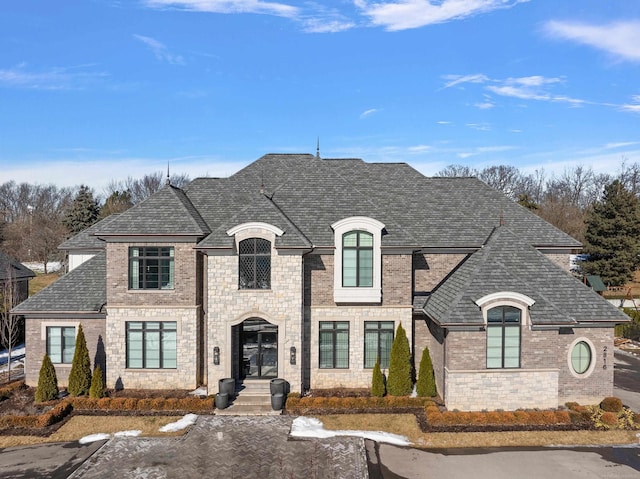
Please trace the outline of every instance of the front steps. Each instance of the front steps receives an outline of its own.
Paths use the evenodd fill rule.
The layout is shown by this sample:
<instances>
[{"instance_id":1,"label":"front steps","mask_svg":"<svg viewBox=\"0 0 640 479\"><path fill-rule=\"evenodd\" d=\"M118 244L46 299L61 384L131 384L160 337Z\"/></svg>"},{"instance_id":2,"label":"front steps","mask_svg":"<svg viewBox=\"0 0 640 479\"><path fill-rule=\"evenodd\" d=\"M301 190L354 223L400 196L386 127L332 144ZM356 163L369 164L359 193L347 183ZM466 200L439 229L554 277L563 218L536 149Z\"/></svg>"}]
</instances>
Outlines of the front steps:
<instances>
[{"instance_id":1,"label":"front steps","mask_svg":"<svg viewBox=\"0 0 640 479\"><path fill-rule=\"evenodd\" d=\"M270 380L245 380L243 383L236 386L236 397L227 409L215 409L215 415L236 415L240 416L257 415L281 415L281 411L274 411L271 406Z\"/></svg>"}]
</instances>

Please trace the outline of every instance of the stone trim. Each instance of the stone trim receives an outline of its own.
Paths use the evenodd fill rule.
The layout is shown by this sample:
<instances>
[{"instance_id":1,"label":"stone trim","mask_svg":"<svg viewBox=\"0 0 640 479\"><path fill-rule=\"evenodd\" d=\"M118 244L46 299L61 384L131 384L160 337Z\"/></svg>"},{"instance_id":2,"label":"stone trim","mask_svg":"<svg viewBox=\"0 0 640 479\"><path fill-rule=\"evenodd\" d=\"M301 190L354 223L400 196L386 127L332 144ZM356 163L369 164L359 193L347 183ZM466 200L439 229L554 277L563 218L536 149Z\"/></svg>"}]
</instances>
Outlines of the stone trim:
<instances>
[{"instance_id":1,"label":"stone trim","mask_svg":"<svg viewBox=\"0 0 640 479\"><path fill-rule=\"evenodd\" d=\"M596 349L593 343L589 338L585 337L577 337L569 346L567 352L567 362L569 371L573 377L580 379L585 379L589 377L593 372L595 368L597 360L597 354ZM575 371L572 365L572 359L571 361L572 352L577 343L582 342L587 344L590 349L591 357L589 368L584 373L580 374Z\"/></svg>"}]
</instances>

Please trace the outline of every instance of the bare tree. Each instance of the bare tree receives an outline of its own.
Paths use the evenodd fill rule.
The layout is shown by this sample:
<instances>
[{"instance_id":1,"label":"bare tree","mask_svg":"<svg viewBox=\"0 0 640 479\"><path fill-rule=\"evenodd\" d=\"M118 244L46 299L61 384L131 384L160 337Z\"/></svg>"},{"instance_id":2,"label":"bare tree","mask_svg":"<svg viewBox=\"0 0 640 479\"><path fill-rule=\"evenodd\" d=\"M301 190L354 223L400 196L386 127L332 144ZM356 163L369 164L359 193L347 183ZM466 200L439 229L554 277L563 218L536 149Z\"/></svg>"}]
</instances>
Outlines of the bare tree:
<instances>
[{"instance_id":1,"label":"bare tree","mask_svg":"<svg viewBox=\"0 0 640 479\"><path fill-rule=\"evenodd\" d=\"M457 164L452 164L447 166L443 169L436 173L435 176L440 177L476 177L480 174L477 169L468 166Z\"/></svg>"},{"instance_id":2,"label":"bare tree","mask_svg":"<svg viewBox=\"0 0 640 479\"><path fill-rule=\"evenodd\" d=\"M0 343L7 348L8 356L7 360L8 368L8 382L11 382L11 368L12 352L19 333L20 325L19 317L11 312L12 308L18 304L18 298L17 285L10 261L5 271L6 277L0 288Z\"/></svg>"},{"instance_id":3,"label":"bare tree","mask_svg":"<svg viewBox=\"0 0 640 479\"><path fill-rule=\"evenodd\" d=\"M527 194L527 182L526 178L516 167L508 165L499 165L485 168L479 173L479 178L490 186L500 191L513 200L517 200L520 194Z\"/></svg>"},{"instance_id":4,"label":"bare tree","mask_svg":"<svg viewBox=\"0 0 640 479\"><path fill-rule=\"evenodd\" d=\"M104 196L109 197L116 193L128 192L131 201L134 205L139 203L158 191L166 183L166 175L161 171L148 174L139 179L135 179L129 176L126 180L112 181L107 185ZM191 181L187 174L171 174L170 181L172 185L181 188Z\"/></svg>"}]
</instances>

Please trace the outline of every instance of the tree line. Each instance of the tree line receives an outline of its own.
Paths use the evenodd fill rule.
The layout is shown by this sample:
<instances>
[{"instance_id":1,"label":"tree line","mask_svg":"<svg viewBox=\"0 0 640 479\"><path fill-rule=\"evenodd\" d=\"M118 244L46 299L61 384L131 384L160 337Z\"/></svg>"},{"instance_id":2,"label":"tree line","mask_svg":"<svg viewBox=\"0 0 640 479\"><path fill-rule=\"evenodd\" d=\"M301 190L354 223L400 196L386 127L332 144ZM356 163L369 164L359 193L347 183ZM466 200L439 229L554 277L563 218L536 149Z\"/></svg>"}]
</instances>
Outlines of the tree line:
<instances>
[{"instance_id":1,"label":"tree line","mask_svg":"<svg viewBox=\"0 0 640 479\"><path fill-rule=\"evenodd\" d=\"M614 173L595 173L591 167L579 166L568 168L559 174L548 174L542 169L527 174L510 165L490 166L482 169L456 164L449 165L434 175L441 177L476 177L505 194L509 198L523 206L584 244L584 252L590 260L582 264L583 273L601 275L607 284L619 285L629 280L640 264L640 163L630 163L623 159ZM142 177L110 182L101 196L85 185L74 188L59 188L54 185L35 185L10 181L0 185L0 248L20 261L37 261L46 264L51 260L62 259L57 247L63 241L104 217L121 212L142 201L161 188L166 180L162 172L155 172ZM171 176L171 184L181 187L191 181L186 173Z\"/></svg>"},{"instance_id":2,"label":"tree line","mask_svg":"<svg viewBox=\"0 0 640 479\"><path fill-rule=\"evenodd\" d=\"M74 188L24 183L10 181L0 184L0 248L11 256L23 262L32 261L43 263L46 273L48 262L64 259L58 247L65 239L81 231L99 220L112 214L121 212L144 200L163 186L165 179L162 171L144 175L138 179L129 177L125 180L110 182L100 196L85 184ZM180 188L190 181L189 176L184 173L171 176L171 183Z\"/></svg>"}]
</instances>

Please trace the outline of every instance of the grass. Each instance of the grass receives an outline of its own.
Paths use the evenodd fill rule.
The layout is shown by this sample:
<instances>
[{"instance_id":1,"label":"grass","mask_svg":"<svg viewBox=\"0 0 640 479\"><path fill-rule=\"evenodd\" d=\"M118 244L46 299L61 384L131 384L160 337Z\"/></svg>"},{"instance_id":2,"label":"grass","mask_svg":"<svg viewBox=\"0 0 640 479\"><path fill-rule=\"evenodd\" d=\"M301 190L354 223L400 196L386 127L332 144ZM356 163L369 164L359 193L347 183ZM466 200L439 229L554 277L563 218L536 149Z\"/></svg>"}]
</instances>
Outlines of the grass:
<instances>
[{"instance_id":1,"label":"grass","mask_svg":"<svg viewBox=\"0 0 640 479\"><path fill-rule=\"evenodd\" d=\"M35 294L60 278L60 274L57 271L52 273L44 274L37 274L34 278L30 280L29 285L29 297Z\"/></svg>"},{"instance_id":2,"label":"grass","mask_svg":"<svg viewBox=\"0 0 640 479\"><path fill-rule=\"evenodd\" d=\"M80 416L73 417L49 437L25 436L0 436L0 448L31 445L52 442L69 442L76 441L85 436L97 433L112 433L129 430L142 430L141 436L154 436L165 437L182 435L186 430L165 433L159 432L159 428L167 424L177 421L181 417L175 416Z\"/></svg>"},{"instance_id":3,"label":"grass","mask_svg":"<svg viewBox=\"0 0 640 479\"><path fill-rule=\"evenodd\" d=\"M465 448L488 447L524 447L566 445L605 445L638 443L637 431L616 430L612 431L520 431L498 432L448 433L423 433L420 429L414 416L410 414L346 414L342 415L329 415L317 417L328 430L353 430L384 431L405 436L418 448Z\"/></svg>"}]
</instances>

